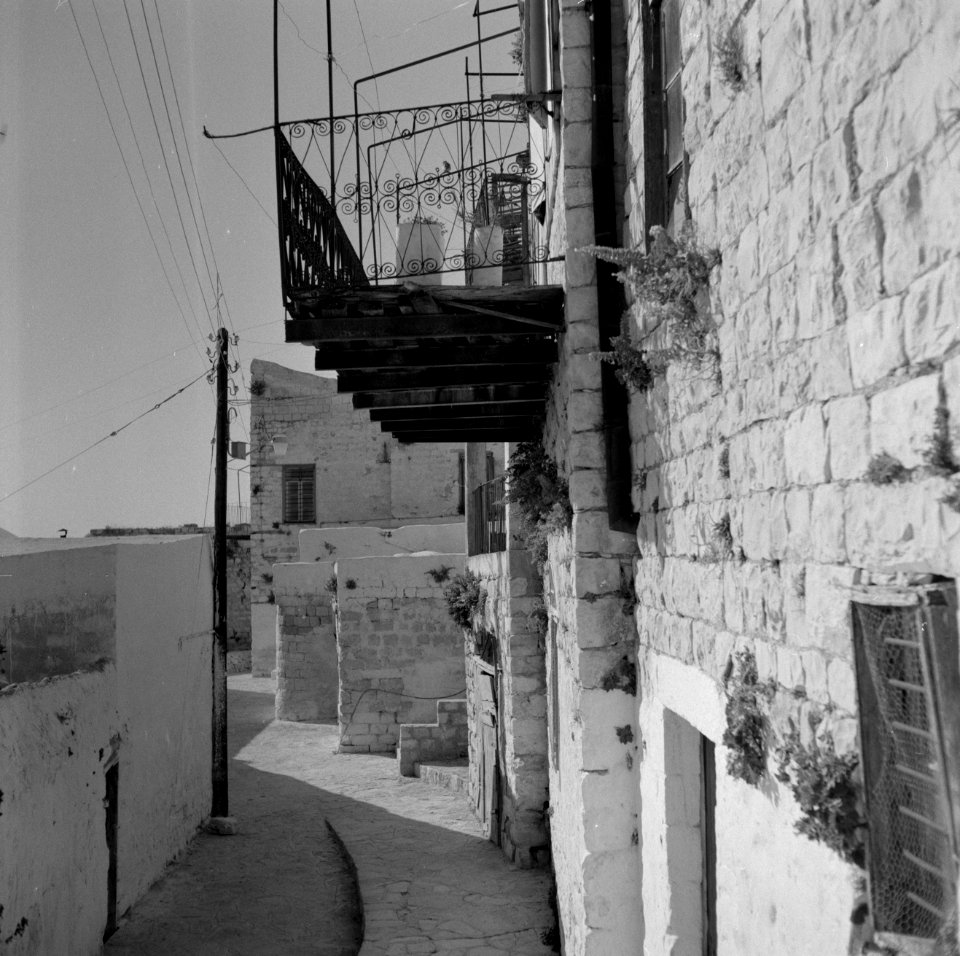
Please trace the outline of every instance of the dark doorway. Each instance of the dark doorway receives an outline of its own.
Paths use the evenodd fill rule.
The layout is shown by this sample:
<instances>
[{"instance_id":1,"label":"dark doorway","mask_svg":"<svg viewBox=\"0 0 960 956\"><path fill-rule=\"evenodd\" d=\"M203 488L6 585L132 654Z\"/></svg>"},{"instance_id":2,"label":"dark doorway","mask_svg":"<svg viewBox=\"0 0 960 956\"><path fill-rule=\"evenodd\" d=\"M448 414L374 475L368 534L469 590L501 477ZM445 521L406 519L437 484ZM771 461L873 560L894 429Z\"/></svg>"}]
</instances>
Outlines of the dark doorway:
<instances>
[{"instance_id":1,"label":"dark doorway","mask_svg":"<svg viewBox=\"0 0 960 956\"><path fill-rule=\"evenodd\" d=\"M117 930L117 857L119 764L116 762L106 770L105 823L105 829L108 852L107 895L107 919L102 940L106 941Z\"/></svg>"}]
</instances>

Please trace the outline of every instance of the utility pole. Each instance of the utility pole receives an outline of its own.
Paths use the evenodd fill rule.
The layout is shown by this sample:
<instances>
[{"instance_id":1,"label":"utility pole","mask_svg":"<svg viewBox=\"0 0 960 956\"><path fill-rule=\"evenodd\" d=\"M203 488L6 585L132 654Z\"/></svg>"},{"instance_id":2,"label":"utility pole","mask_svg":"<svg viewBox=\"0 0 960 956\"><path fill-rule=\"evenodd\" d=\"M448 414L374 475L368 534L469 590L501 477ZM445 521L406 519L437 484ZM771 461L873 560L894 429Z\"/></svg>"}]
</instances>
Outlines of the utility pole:
<instances>
[{"instance_id":1,"label":"utility pole","mask_svg":"<svg viewBox=\"0 0 960 956\"><path fill-rule=\"evenodd\" d=\"M226 669L227 614L226 539L227 465L227 451L229 439L229 429L227 399L228 371L228 333L222 326L217 333L215 362L216 372L215 492L214 551L214 601L215 607L213 667L212 799L211 818L223 818L228 816L227 733L227 692Z\"/></svg>"}]
</instances>

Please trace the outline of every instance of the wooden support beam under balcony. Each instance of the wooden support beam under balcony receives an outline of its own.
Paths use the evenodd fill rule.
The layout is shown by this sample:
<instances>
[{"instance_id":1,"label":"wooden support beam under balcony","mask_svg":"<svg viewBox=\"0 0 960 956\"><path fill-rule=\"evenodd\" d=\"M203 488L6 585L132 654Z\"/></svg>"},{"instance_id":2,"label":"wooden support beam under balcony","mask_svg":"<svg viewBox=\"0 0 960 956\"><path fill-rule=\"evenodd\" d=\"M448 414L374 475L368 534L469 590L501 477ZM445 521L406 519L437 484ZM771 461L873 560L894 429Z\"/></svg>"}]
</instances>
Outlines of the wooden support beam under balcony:
<instances>
[{"instance_id":1,"label":"wooden support beam under balcony","mask_svg":"<svg viewBox=\"0 0 960 956\"><path fill-rule=\"evenodd\" d=\"M373 391L356 392L352 397L353 405L356 409L428 407L464 403L511 402L544 401L545 385L541 383L528 384L484 385L464 387L417 388L405 390L377 392Z\"/></svg>"},{"instance_id":2,"label":"wooden support beam under balcony","mask_svg":"<svg viewBox=\"0 0 960 956\"><path fill-rule=\"evenodd\" d=\"M493 335L509 337L530 335L530 327L520 324L509 318L465 312L445 312L430 314L413 314L375 317L367 316L353 317L329 316L307 319L288 319L285 324L285 341L289 343L306 343L318 346L323 343L362 342L379 339L390 339L420 341L450 339L473 335ZM561 325L556 323L544 331L548 334L560 331Z\"/></svg>"},{"instance_id":3,"label":"wooden support beam under balcony","mask_svg":"<svg viewBox=\"0 0 960 956\"><path fill-rule=\"evenodd\" d=\"M338 374L337 389L339 393L418 389L465 385L512 384L543 383L550 377L550 366L545 364L535 365L478 366L347 371Z\"/></svg>"},{"instance_id":4,"label":"wooden support beam under balcony","mask_svg":"<svg viewBox=\"0 0 960 956\"><path fill-rule=\"evenodd\" d=\"M418 433L427 430L444 430L470 432L481 430L510 430L539 429L542 420L536 416L519 416L491 416L457 419L445 419L431 422L399 420L381 422L381 431L400 435L404 433Z\"/></svg>"},{"instance_id":5,"label":"wooden support beam under balcony","mask_svg":"<svg viewBox=\"0 0 960 956\"><path fill-rule=\"evenodd\" d=\"M501 402L397 407L389 408L372 408L369 412L371 421L376 422L407 421L458 421L465 418L499 416L538 416L542 418L545 412L545 400L533 401Z\"/></svg>"},{"instance_id":6,"label":"wooden support beam under balcony","mask_svg":"<svg viewBox=\"0 0 960 956\"><path fill-rule=\"evenodd\" d=\"M380 347L380 342L366 348L362 345L324 344L317 348L315 356L315 370L347 370L425 367L454 367L488 365L552 364L557 359L557 347L555 342L548 340L493 342L486 341L482 344L454 345L433 347L405 342L403 347Z\"/></svg>"},{"instance_id":7,"label":"wooden support beam under balcony","mask_svg":"<svg viewBox=\"0 0 960 956\"><path fill-rule=\"evenodd\" d=\"M402 432L394 435L400 443L451 443L462 444L468 442L516 442L537 440L541 435L541 426L530 428L495 428L469 429L453 428L446 430L415 432Z\"/></svg>"},{"instance_id":8,"label":"wooden support beam under balcony","mask_svg":"<svg viewBox=\"0 0 960 956\"><path fill-rule=\"evenodd\" d=\"M441 285L421 286L409 281L394 285L360 286L335 290L304 289L295 293L298 319L322 319L333 316L382 316L418 313L423 314L466 313L495 315L509 318L518 325L541 326L551 329L562 324L564 297L562 285L515 285L495 287Z\"/></svg>"}]
</instances>

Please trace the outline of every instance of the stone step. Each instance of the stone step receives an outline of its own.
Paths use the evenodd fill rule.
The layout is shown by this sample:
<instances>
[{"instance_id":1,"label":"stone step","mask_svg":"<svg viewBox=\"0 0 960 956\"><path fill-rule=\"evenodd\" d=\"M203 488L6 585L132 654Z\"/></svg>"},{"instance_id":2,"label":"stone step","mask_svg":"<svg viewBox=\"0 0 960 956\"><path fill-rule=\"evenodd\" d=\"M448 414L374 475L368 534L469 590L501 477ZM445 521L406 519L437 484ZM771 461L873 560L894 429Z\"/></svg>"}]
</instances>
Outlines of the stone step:
<instances>
[{"instance_id":1,"label":"stone step","mask_svg":"<svg viewBox=\"0 0 960 956\"><path fill-rule=\"evenodd\" d=\"M416 763L414 769L414 775L429 784L458 793L466 794L468 783L468 763L465 759L455 761L437 761L429 763Z\"/></svg>"}]
</instances>

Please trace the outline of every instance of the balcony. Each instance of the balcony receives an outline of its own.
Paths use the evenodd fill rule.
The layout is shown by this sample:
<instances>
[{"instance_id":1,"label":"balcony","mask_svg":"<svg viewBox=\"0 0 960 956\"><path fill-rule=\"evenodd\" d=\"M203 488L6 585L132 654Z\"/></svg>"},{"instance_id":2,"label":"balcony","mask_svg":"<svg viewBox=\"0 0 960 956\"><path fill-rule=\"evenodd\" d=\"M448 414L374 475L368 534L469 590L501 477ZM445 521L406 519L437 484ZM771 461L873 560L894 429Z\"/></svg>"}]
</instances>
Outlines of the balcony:
<instances>
[{"instance_id":1,"label":"balcony","mask_svg":"<svg viewBox=\"0 0 960 956\"><path fill-rule=\"evenodd\" d=\"M524 105L513 98L458 102L281 124L275 130L282 286L286 313L286 340L314 346L316 369L338 371L338 391L352 393L355 407L370 409L371 418L401 441L525 440L538 436L544 412L544 389L556 359L557 337L563 326L563 287L544 282L551 257L541 241L540 219L546 196L544 165Z\"/></svg>"},{"instance_id":2,"label":"balcony","mask_svg":"<svg viewBox=\"0 0 960 956\"><path fill-rule=\"evenodd\" d=\"M502 475L476 487L472 493L472 513L473 532L469 540L473 543L469 551L470 555L499 553L507 550L506 525L506 476Z\"/></svg>"}]
</instances>

